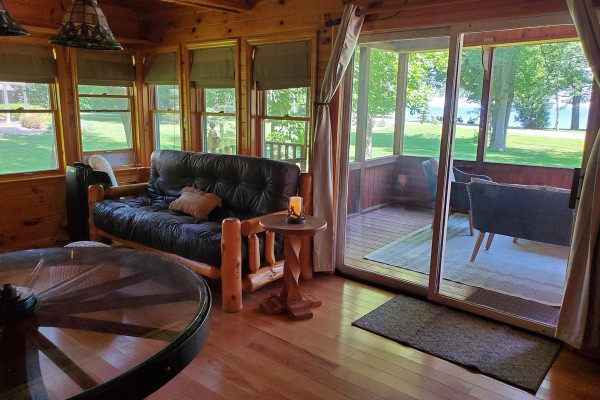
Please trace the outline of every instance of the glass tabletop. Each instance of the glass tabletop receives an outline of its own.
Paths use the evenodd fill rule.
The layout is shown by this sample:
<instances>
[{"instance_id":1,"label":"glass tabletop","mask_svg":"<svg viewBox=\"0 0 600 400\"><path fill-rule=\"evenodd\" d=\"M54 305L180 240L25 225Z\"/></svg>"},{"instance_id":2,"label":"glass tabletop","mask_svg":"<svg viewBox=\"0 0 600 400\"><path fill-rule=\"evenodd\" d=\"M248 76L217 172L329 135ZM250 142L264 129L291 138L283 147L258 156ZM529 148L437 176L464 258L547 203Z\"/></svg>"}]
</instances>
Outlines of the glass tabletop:
<instances>
[{"instance_id":1,"label":"glass tabletop","mask_svg":"<svg viewBox=\"0 0 600 400\"><path fill-rule=\"evenodd\" d=\"M55 248L0 254L0 345L0 399L127 398L143 398L171 379L195 357L208 335L211 298L206 282L198 275L177 262L152 254L126 249L102 248Z\"/></svg>"}]
</instances>

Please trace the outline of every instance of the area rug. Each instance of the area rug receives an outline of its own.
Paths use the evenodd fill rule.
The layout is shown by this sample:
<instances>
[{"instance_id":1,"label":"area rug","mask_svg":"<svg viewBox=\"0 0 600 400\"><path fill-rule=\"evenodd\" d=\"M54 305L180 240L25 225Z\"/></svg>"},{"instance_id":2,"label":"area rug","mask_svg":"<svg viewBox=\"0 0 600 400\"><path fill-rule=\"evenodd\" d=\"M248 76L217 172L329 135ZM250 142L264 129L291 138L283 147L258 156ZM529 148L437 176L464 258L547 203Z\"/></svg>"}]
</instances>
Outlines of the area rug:
<instances>
[{"instance_id":1,"label":"area rug","mask_svg":"<svg viewBox=\"0 0 600 400\"><path fill-rule=\"evenodd\" d=\"M496 235L489 250L484 249L485 241L473 263L469 261L477 235L470 236L467 217L460 214L452 214L448 220L447 240L444 261L443 278L449 280L537 302L551 306L560 306L565 283L567 261L569 248L521 239L515 245L511 237ZM430 266L432 231L431 226L426 226L365 256L366 259L425 274L429 273Z\"/></svg>"},{"instance_id":2,"label":"area rug","mask_svg":"<svg viewBox=\"0 0 600 400\"><path fill-rule=\"evenodd\" d=\"M353 325L452 362L473 368L482 373L533 392L537 391L560 349L560 342L442 306L403 295L399 295L353 323Z\"/></svg>"}]
</instances>

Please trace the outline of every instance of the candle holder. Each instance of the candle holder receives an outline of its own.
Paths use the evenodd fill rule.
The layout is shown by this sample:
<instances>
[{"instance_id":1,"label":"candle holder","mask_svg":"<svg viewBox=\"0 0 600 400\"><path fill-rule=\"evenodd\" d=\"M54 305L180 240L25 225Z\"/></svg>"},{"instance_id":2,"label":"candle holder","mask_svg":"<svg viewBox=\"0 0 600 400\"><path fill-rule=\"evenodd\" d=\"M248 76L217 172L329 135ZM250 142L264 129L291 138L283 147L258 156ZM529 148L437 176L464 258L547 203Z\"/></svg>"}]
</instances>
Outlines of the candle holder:
<instances>
[{"instance_id":1,"label":"candle holder","mask_svg":"<svg viewBox=\"0 0 600 400\"><path fill-rule=\"evenodd\" d=\"M306 217L305 219L304 209L302 208L299 214L295 211L293 206L290 206L285 218L285 222L291 224L300 224L305 223Z\"/></svg>"}]
</instances>

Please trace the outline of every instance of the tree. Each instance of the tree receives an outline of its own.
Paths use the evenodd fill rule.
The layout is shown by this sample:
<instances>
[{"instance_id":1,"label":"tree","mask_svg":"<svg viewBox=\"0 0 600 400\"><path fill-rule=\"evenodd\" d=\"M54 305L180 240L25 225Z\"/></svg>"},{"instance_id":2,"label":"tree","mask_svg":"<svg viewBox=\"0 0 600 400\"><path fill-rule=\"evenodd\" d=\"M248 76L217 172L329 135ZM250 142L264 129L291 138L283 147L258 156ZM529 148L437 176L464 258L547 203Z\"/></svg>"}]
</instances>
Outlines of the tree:
<instances>
[{"instance_id":1,"label":"tree","mask_svg":"<svg viewBox=\"0 0 600 400\"><path fill-rule=\"evenodd\" d=\"M578 129L579 111L579 104L589 98L591 86L591 74L579 42L562 42L558 43L499 47L494 49L494 59L488 128L490 138L489 149L503 151L506 147L506 134L510 120L511 110L515 110L515 119L523 128L536 129L547 128L550 124L550 112L554 103L555 109L554 127L558 130L558 120L560 109L569 103L573 106L571 125L571 129ZM481 92L482 78L471 72L481 66L481 50L464 52L461 79L461 97L473 102L481 102Z\"/></svg>"},{"instance_id":2,"label":"tree","mask_svg":"<svg viewBox=\"0 0 600 400\"><path fill-rule=\"evenodd\" d=\"M365 151L366 158L370 158L371 154L373 129L376 118L395 114L396 108L397 82L399 63L399 53L394 51L370 48L368 87L368 103L366 121L366 137L367 145ZM447 67L448 52L417 52L408 54L407 89L405 106L411 114L418 115L426 121L429 117L429 100L443 92ZM355 65L353 99L353 107L354 115L358 114L358 101L359 87L367 82L360 82L359 73L360 67L359 54L368 48L362 47L355 56Z\"/></svg>"},{"instance_id":3,"label":"tree","mask_svg":"<svg viewBox=\"0 0 600 400\"><path fill-rule=\"evenodd\" d=\"M268 116L293 117L305 117L309 115L308 104L308 89L304 87L299 88L295 88L266 91L267 103L267 108L266 112ZM268 122L271 126L271 130L268 141L303 144L305 143L307 128L307 124L302 121L280 120L273 119Z\"/></svg>"}]
</instances>

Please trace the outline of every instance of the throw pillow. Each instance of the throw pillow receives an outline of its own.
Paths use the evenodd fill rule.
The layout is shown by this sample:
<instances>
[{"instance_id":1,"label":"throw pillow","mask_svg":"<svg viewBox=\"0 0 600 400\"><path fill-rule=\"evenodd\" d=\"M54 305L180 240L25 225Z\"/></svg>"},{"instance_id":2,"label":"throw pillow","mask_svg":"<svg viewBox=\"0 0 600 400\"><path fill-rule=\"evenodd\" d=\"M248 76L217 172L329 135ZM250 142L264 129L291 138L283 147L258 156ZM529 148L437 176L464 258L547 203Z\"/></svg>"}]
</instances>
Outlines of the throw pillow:
<instances>
[{"instance_id":1,"label":"throw pillow","mask_svg":"<svg viewBox=\"0 0 600 400\"><path fill-rule=\"evenodd\" d=\"M199 220L207 220L209 215L217 206L222 207L222 199L217 195L211 193L207 193L192 187L185 187L182 191L180 197L172 202L169 206L169 210L179 211L193 216Z\"/></svg>"}]
</instances>

